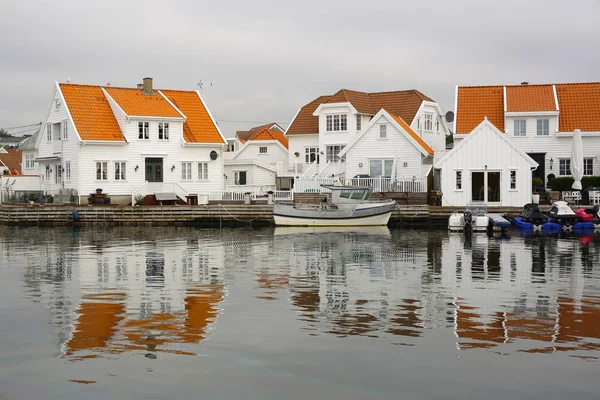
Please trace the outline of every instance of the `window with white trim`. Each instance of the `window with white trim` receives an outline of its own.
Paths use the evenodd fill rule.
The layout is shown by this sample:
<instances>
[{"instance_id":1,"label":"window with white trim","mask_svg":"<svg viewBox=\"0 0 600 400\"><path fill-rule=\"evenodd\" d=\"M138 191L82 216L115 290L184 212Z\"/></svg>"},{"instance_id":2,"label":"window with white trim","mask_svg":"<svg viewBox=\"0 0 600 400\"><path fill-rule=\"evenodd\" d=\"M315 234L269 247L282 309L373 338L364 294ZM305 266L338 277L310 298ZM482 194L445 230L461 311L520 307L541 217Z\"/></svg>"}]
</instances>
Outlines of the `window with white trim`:
<instances>
[{"instance_id":1,"label":"window with white trim","mask_svg":"<svg viewBox=\"0 0 600 400\"><path fill-rule=\"evenodd\" d=\"M380 130L379 134L379 138L386 138L387 136L387 125L382 124L382 125L379 126Z\"/></svg>"},{"instance_id":2,"label":"window with white trim","mask_svg":"<svg viewBox=\"0 0 600 400\"><path fill-rule=\"evenodd\" d=\"M462 170L457 170L455 176L455 189L458 190L462 190Z\"/></svg>"},{"instance_id":3,"label":"window with white trim","mask_svg":"<svg viewBox=\"0 0 600 400\"><path fill-rule=\"evenodd\" d=\"M182 169L181 178L183 180L191 180L192 178L192 163L190 162L182 162L181 165L181 171Z\"/></svg>"},{"instance_id":4,"label":"window with white trim","mask_svg":"<svg viewBox=\"0 0 600 400\"><path fill-rule=\"evenodd\" d=\"M208 163L206 162L199 162L198 165L198 179L201 180L208 180Z\"/></svg>"},{"instance_id":5,"label":"window with white trim","mask_svg":"<svg viewBox=\"0 0 600 400\"><path fill-rule=\"evenodd\" d=\"M265 146L260 146L259 149L259 154L267 154L267 147Z\"/></svg>"},{"instance_id":6,"label":"window with white trim","mask_svg":"<svg viewBox=\"0 0 600 400\"><path fill-rule=\"evenodd\" d=\"M559 175L564 176L569 176L573 174L571 174L570 163L570 159L559 159Z\"/></svg>"},{"instance_id":7,"label":"window with white trim","mask_svg":"<svg viewBox=\"0 0 600 400\"><path fill-rule=\"evenodd\" d=\"M62 122L63 138L64 140L68 139L68 125L67 120L65 120Z\"/></svg>"},{"instance_id":8,"label":"window with white trim","mask_svg":"<svg viewBox=\"0 0 600 400\"><path fill-rule=\"evenodd\" d=\"M108 162L96 162L96 180L108 180Z\"/></svg>"},{"instance_id":9,"label":"window with white trim","mask_svg":"<svg viewBox=\"0 0 600 400\"><path fill-rule=\"evenodd\" d=\"M65 161L65 179L66 181L70 181L71 179L71 162L67 161L66 163Z\"/></svg>"},{"instance_id":10,"label":"window with white trim","mask_svg":"<svg viewBox=\"0 0 600 400\"><path fill-rule=\"evenodd\" d=\"M337 162L341 161L338 155L345 146L346 145L334 145L330 146L326 146L326 162Z\"/></svg>"},{"instance_id":11,"label":"window with white trim","mask_svg":"<svg viewBox=\"0 0 600 400\"><path fill-rule=\"evenodd\" d=\"M514 120L514 136L526 136L526 120Z\"/></svg>"},{"instance_id":12,"label":"window with white trim","mask_svg":"<svg viewBox=\"0 0 600 400\"><path fill-rule=\"evenodd\" d=\"M319 151L318 147L308 147L306 148L305 149L305 163L307 164L311 164L318 160L318 155Z\"/></svg>"},{"instance_id":13,"label":"window with white trim","mask_svg":"<svg viewBox=\"0 0 600 400\"><path fill-rule=\"evenodd\" d=\"M424 130L427 131L432 131L433 129L433 114L431 113L424 113Z\"/></svg>"},{"instance_id":14,"label":"window with white trim","mask_svg":"<svg viewBox=\"0 0 600 400\"><path fill-rule=\"evenodd\" d=\"M163 122L165 123L161 122L158 125L158 139L161 140L169 140L169 123Z\"/></svg>"},{"instance_id":15,"label":"window with white trim","mask_svg":"<svg viewBox=\"0 0 600 400\"><path fill-rule=\"evenodd\" d=\"M347 131L347 114L336 114L334 115L326 115L326 131Z\"/></svg>"},{"instance_id":16,"label":"window with white trim","mask_svg":"<svg viewBox=\"0 0 600 400\"><path fill-rule=\"evenodd\" d=\"M356 129L357 131L361 131L362 127L362 123L361 116L362 115L358 114L356 116Z\"/></svg>"},{"instance_id":17,"label":"window with white trim","mask_svg":"<svg viewBox=\"0 0 600 400\"><path fill-rule=\"evenodd\" d=\"M393 160L389 159L387 160L375 159L373 160L369 160L369 176L373 178L378 177L382 177L387 178L391 177L391 175L393 164Z\"/></svg>"},{"instance_id":18,"label":"window with white trim","mask_svg":"<svg viewBox=\"0 0 600 400\"><path fill-rule=\"evenodd\" d=\"M138 138L141 139L149 139L149 122L139 122L138 125Z\"/></svg>"},{"instance_id":19,"label":"window with white trim","mask_svg":"<svg viewBox=\"0 0 600 400\"><path fill-rule=\"evenodd\" d=\"M516 179L517 171L515 170L510 170L510 189L516 189Z\"/></svg>"},{"instance_id":20,"label":"window with white trim","mask_svg":"<svg viewBox=\"0 0 600 400\"><path fill-rule=\"evenodd\" d=\"M26 154L25 157L25 168L33 168L34 166L34 155L32 154Z\"/></svg>"},{"instance_id":21,"label":"window with white trim","mask_svg":"<svg viewBox=\"0 0 600 400\"><path fill-rule=\"evenodd\" d=\"M247 175L246 171L234 171L234 181L235 185L246 185L247 180L246 179L246 175Z\"/></svg>"},{"instance_id":22,"label":"window with white trim","mask_svg":"<svg viewBox=\"0 0 600 400\"><path fill-rule=\"evenodd\" d=\"M48 164L46 164L45 169L45 178L46 182L49 182L50 180L51 174L50 169L50 165Z\"/></svg>"},{"instance_id":23,"label":"window with white trim","mask_svg":"<svg viewBox=\"0 0 600 400\"><path fill-rule=\"evenodd\" d=\"M47 141L50 142L52 141L52 124L48 123L46 127L47 127Z\"/></svg>"},{"instance_id":24,"label":"window with white trim","mask_svg":"<svg viewBox=\"0 0 600 400\"><path fill-rule=\"evenodd\" d=\"M593 169L594 171L594 158L584 158L583 167L583 175L590 176L594 174Z\"/></svg>"},{"instance_id":25,"label":"window with white trim","mask_svg":"<svg viewBox=\"0 0 600 400\"><path fill-rule=\"evenodd\" d=\"M438 118L436 121L436 131L439 132L440 130L440 122Z\"/></svg>"},{"instance_id":26,"label":"window with white trim","mask_svg":"<svg viewBox=\"0 0 600 400\"><path fill-rule=\"evenodd\" d=\"M59 164L55 165L55 183L58 184L62 183L62 165L57 165Z\"/></svg>"},{"instance_id":27,"label":"window with white trim","mask_svg":"<svg viewBox=\"0 0 600 400\"><path fill-rule=\"evenodd\" d=\"M540 136L548 136L549 134L549 120L547 119L538 119L537 122L537 135Z\"/></svg>"},{"instance_id":28,"label":"window with white trim","mask_svg":"<svg viewBox=\"0 0 600 400\"><path fill-rule=\"evenodd\" d=\"M119 180L123 181L126 180L126 162L115 162L115 180Z\"/></svg>"}]
</instances>

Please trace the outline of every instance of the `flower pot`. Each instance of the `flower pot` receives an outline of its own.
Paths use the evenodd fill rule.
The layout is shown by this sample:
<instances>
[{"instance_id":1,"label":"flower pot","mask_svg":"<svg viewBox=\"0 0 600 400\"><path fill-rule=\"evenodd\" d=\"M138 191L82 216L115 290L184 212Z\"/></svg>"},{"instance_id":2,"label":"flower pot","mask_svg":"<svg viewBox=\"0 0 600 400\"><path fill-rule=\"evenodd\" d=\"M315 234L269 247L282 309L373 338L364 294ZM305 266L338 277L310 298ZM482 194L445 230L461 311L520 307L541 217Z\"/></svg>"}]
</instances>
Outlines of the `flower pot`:
<instances>
[{"instance_id":1,"label":"flower pot","mask_svg":"<svg viewBox=\"0 0 600 400\"><path fill-rule=\"evenodd\" d=\"M540 195L536 193L535 193L533 194L532 195L532 203L537 204L539 204Z\"/></svg>"}]
</instances>

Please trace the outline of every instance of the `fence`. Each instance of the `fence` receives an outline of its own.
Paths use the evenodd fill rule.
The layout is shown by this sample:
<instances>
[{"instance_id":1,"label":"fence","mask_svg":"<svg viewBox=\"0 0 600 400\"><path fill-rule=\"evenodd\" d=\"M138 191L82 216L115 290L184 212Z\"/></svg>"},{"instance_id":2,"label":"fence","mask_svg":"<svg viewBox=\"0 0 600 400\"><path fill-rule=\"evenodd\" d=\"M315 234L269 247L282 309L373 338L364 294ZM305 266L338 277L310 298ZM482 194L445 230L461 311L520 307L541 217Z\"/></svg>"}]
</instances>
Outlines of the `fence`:
<instances>
[{"instance_id":1,"label":"fence","mask_svg":"<svg viewBox=\"0 0 600 400\"><path fill-rule=\"evenodd\" d=\"M255 192L251 192L223 191L210 191L208 197L208 201L244 201L247 192L252 200L255 200L261 197L266 198L267 194L260 194ZM276 201L290 201L293 199L293 195L292 191L273 191L273 199Z\"/></svg>"},{"instance_id":2,"label":"fence","mask_svg":"<svg viewBox=\"0 0 600 400\"><path fill-rule=\"evenodd\" d=\"M427 187L424 179L420 179L409 177L404 177L393 181L389 178L358 178L342 179L338 180L334 178L300 178L295 180L293 192L300 193L323 193L330 191L321 187L321 184L333 184L340 182L347 185L368 187L372 187L375 192L427 192Z\"/></svg>"}]
</instances>

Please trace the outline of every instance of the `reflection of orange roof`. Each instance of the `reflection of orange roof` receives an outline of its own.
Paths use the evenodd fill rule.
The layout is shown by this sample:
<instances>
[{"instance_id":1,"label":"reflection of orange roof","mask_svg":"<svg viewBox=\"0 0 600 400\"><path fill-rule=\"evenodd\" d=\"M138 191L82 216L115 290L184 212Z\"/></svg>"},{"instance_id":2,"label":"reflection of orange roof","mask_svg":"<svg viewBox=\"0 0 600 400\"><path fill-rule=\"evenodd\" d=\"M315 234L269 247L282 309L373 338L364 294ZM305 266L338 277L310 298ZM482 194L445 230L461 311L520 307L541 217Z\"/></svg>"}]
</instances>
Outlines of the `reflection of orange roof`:
<instances>
[{"instance_id":1,"label":"reflection of orange roof","mask_svg":"<svg viewBox=\"0 0 600 400\"><path fill-rule=\"evenodd\" d=\"M78 132L82 140L125 141L125 138L117 122L106 97L102 91L100 86L96 86L73 84L67 84L61 83L59 86Z\"/></svg>"},{"instance_id":2,"label":"reflection of orange roof","mask_svg":"<svg viewBox=\"0 0 600 400\"><path fill-rule=\"evenodd\" d=\"M480 87L459 87L457 94L457 102L455 132L457 134L468 134L483 121L485 117L502 132L504 132L504 95L502 86L482 86Z\"/></svg>"},{"instance_id":3,"label":"reflection of orange roof","mask_svg":"<svg viewBox=\"0 0 600 400\"><path fill-rule=\"evenodd\" d=\"M283 133L278 131L269 129L265 129L250 139L251 141L258 140L276 140L282 144L286 148L288 148L288 140Z\"/></svg>"},{"instance_id":4,"label":"reflection of orange roof","mask_svg":"<svg viewBox=\"0 0 600 400\"><path fill-rule=\"evenodd\" d=\"M506 94L507 112L523 112L556 111L556 104L552 85L522 85L518 86L506 86Z\"/></svg>"},{"instance_id":5,"label":"reflection of orange roof","mask_svg":"<svg viewBox=\"0 0 600 400\"><path fill-rule=\"evenodd\" d=\"M141 90L132 88L125 88L105 87L104 89L116 102L128 116L168 117L175 118L183 118L174 107L170 105L168 101L156 91L151 95L144 94Z\"/></svg>"},{"instance_id":6,"label":"reflection of orange roof","mask_svg":"<svg viewBox=\"0 0 600 400\"><path fill-rule=\"evenodd\" d=\"M207 109L203 103L197 92L192 91L170 90L160 90L187 118L184 124L184 138L186 142L221 143L226 143L220 134Z\"/></svg>"},{"instance_id":7,"label":"reflection of orange roof","mask_svg":"<svg viewBox=\"0 0 600 400\"><path fill-rule=\"evenodd\" d=\"M424 149L431 155L435 154L434 153L433 149L415 132L414 132L406 122L397 116L393 114L388 113L396 122L402 126L402 127L412 138L418 142L420 146Z\"/></svg>"}]
</instances>

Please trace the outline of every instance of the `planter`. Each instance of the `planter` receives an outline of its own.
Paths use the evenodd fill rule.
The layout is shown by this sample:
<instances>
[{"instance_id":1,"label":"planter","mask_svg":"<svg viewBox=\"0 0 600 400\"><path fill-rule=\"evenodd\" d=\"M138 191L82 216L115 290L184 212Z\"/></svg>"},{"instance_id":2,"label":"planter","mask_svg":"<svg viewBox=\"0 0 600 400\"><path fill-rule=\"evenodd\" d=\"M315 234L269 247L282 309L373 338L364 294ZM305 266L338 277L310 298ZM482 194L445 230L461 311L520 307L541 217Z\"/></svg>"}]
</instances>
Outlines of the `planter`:
<instances>
[{"instance_id":1,"label":"planter","mask_svg":"<svg viewBox=\"0 0 600 400\"><path fill-rule=\"evenodd\" d=\"M537 204L539 204L540 195L538 193L534 193L533 195L532 193L532 203Z\"/></svg>"}]
</instances>

